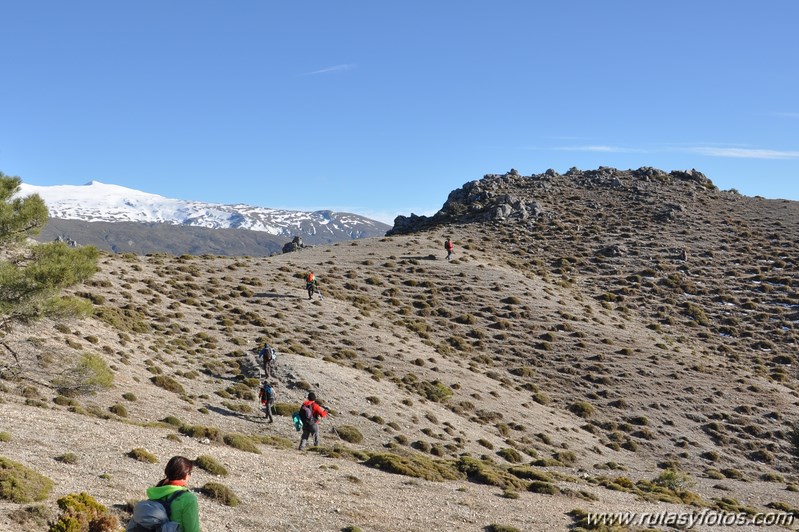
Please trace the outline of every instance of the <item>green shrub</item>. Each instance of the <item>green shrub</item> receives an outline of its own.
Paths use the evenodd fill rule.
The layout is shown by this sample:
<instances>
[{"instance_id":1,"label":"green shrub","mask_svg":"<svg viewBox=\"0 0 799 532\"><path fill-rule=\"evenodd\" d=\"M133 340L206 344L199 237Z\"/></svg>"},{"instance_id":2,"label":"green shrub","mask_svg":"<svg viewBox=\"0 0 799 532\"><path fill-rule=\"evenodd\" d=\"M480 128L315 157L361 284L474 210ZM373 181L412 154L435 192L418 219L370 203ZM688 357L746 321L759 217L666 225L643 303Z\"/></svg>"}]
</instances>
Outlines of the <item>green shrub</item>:
<instances>
[{"instance_id":1,"label":"green shrub","mask_svg":"<svg viewBox=\"0 0 799 532\"><path fill-rule=\"evenodd\" d=\"M790 446L790 452L795 459L799 460L799 422L795 422L792 427L788 434L788 439Z\"/></svg>"},{"instance_id":2,"label":"green shrub","mask_svg":"<svg viewBox=\"0 0 799 532\"><path fill-rule=\"evenodd\" d=\"M516 449L510 448L504 448L499 450L496 454L503 458L507 461L513 463L518 463L522 461L522 457L520 453Z\"/></svg>"},{"instance_id":3,"label":"green shrub","mask_svg":"<svg viewBox=\"0 0 799 532\"><path fill-rule=\"evenodd\" d=\"M4 432L0 432L0 442L9 442L11 439L11 434L8 432L2 431Z\"/></svg>"},{"instance_id":4,"label":"green shrub","mask_svg":"<svg viewBox=\"0 0 799 532\"><path fill-rule=\"evenodd\" d=\"M92 394L111 387L114 379L113 374L103 358L96 354L84 353L68 367L57 377L51 382L60 395L71 396Z\"/></svg>"},{"instance_id":5,"label":"green shrub","mask_svg":"<svg viewBox=\"0 0 799 532\"><path fill-rule=\"evenodd\" d=\"M181 427L183 425L182 421L175 417L170 415L160 421L169 425L177 427Z\"/></svg>"},{"instance_id":6,"label":"green shrub","mask_svg":"<svg viewBox=\"0 0 799 532\"><path fill-rule=\"evenodd\" d=\"M120 417L127 417L128 415L127 409L121 404L115 404L109 408L109 411L114 414Z\"/></svg>"},{"instance_id":7,"label":"green shrub","mask_svg":"<svg viewBox=\"0 0 799 532\"><path fill-rule=\"evenodd\" d=\"M221 431L214 427L208 427L197 425L183 425L179 428L179 432L190 437L201 439L207 438L211 441L219 442L223 442L223 435Z\"/></svg>"},{"instance_id":8,"label":"green shrub","mask_svg":"<svg viewBox=\"0 0 799 532\"><path fill-rule=\"evenodd\" d=\"M363 436L358 429L352 426L347 425L343 425L335 428L335 430L341 440L356 444L359 443L363 440Z\"/></svg>"},{"instance_id":9,"label":"green shrub","mask_svg":"<svg viewBox=\"0 0 799 532\"><path fill-rule=\"evenodd\" d=\"M275 403L274 407L274 411L275 415L281 416L290 417L298 410L298 405L286 403Z\"/></svg>"},{"instance_id":10,"label":"green shrub","mask_svg":"<svg viewBox=\"0 0 799 532\"><path fill-rule=\"evenodd\" d=\"M390 453L379 453L371 456L365 463L366 466L370 467L391 473L434 481L455 480L463 477L455 469L446 463L435 461L420 455L402 456Z\"/></svg>"},{"instance_id":11,"label":"green shrub","mask_svg":"<svg viewBox=\"0 0 799 532\"><path fill-rule=\"evenodd\" d=\"M206 496L226 506L234 507L239 505L239 501L234 492L222 484L213 482L208 482L199 489Z\"/></svg>"},{"instance_id":12,"label":"green shrub","mask_svg":"<svg viewBox=\"0 0 799 532\"><path fill-rule=\"evenodd\" d=\"M8 517L14 522L24 527L23 530L45 530L52 516L47 507L43 505L33 505L19 508L8 513Z\"/></svg>"},{"instance_id":13,"label":"green shrub","mask_svg":"<svg viewBox=\"0 0 799 532\"><path fill-rule=\"evenodd\" d=\"M429 382L420 382L416 388L418 392L429 400L436 402L443 402L450 398L453 394L453 392L450 388L439 381L433 381Z\"/></svg>"},{"instance_id":14,"label":"green shrub","mask_svg":"<svg viewBox=\"0 0 799 532\"><path fill-rule=\"evenodd\" d=\"M68 452L55 458L59 462L67 464L76 464L78 461L78 456L74 453Z\"/></svg>"},{"instance_id":15,"label":"green shrub","mask_svg":"<svg viewBox=\"0 0 799 532\"><path fill-rule=\"evenodd\" d=\"M485 532L521 532L516 528L511 526L505 525L495 524L491 524L484 528Z\"/></svg>"},{"instance_id":16,"label":"green shrub","mask_svg":"<svg viewBox=\"0 0 799 532\"><path fill-rule=\"evenodd\" d=\"M569 405L569 410L576 415L583 418L587 418L591 416L595 411L594 407L590 404L584 401L578 401Z\"/></svg>"},{"instance_id":17,"label":"green shrub","mask_svg":"<svg viewBox=\"0 0 799 532\"><path fill-rule=\"evenodd\" d=\"M48 532L80 532L84 531L95 532L116 532L121 528L117 516L109 512L107 508L99 503L87 493L83 492L79 494L70 494L58 499L57 503L62 512L57 521L51 525Z\"/></svg>"},{"instance_id":18,"label":"green shrub","mask_svg":"<svg viewBox=\"0 0 799 532\"><path fill-rule=\"evenodd\" d=\"M257 454L260 454L260 451L250 437L240 434L230 433L232 434L225 434L223 438L224 443L232 447L240 450Z\"/></svg>"},{"instance_id":19,"label":"green shrub","mask_svg":"<svg viewBox=\"0 0 799 532\"><path fill-rule=\"evenodd\" d=\"M57 395L53 400L54 403L60 406L77 406L78 402L74 399L61 395Z\"/></svg>"},{"instance_id":20,"label":"green shrub","mask_svg":"<svg viewBox=\"0 0 799 532\"><path fill-rule=\"evenodd\" d=\"M181 395L185 395L186 394L185 390L181 384L173 378L168 376L160 375L156 375L150 379L152 383L159 387L171 392Z\"/></svg>"},{"instance_id":21,"label":"green shrub","mask_svg":"<svg viewBox=\"0 0 799 532\"><path fill-rule=\"evenodd\" d=\"M552 478L548 473L526 466L513 466L508 469L508 472L519 478L527 480L534 480L544 482L551 482Z\"/></svg>"},{"instance_id":22,"label":"green shrub","mask_svg":"<svg viewBox=\"0 0 799 532\"><path fill-rule=\"evenodd\" d=\"M48 497L54 485L51 480L19 463L0 456L0 498L19 504L44 500Z\"/></svg>"},{"instance_id":23,"label":"green shrub","mask_svg":"<svg viewBox=\"0 0 799 532\"><path fill-rule=\"evenodd\" d=\"M466 456L461 456L455 464L458 470L464 473L471 482L496 486L506 489L514 488L518 489L526 487L526 483L506 471L500 469L491 463L483 462L475 458Z\"/></svg>"},{"instance_id":24,"label":"green shrub","mask_svg":"<svg viewBox=\"0 0 799 532\"><path fill-rule=\"evenodd\" d=\"M137 401L137 399L136 395L130 392L129 392L122 394L123 399L127 400L128 401L133 402Z\"/></svg>"},{"instance_id":25,"label":"green shrub","mask_svg":"<svg viewBox=\"0 0 799 532\"><path fill-rule=\"evenodd\" d=\"M528 487L528 491L541 494L556 495L561 491L553 484L548 482L538 481L532 481Z\"/></svg>"},{"instance_id":26,"label":"green shrub","mask_svg":"<svg viewBox=\"0 0 799 532\"><path fill-rule=\"evenodd\" d=\"M150 463L157 463L158 461L157 457L145 449L141 448L135 448L130 451L127 454L128 457L135 459L141 462Z\"/></svg>"},{"instance_id":27,"label":"green shrub","mask_svg":"<svg viewBox=\"0 0 799 532\"><path fill-rule=\"evenodd\" d=\"M208 455L200 455L193 461L197 466L212 475L219 476L227 476L229 471L215 459Z\"/></svg>"}]
</instances>

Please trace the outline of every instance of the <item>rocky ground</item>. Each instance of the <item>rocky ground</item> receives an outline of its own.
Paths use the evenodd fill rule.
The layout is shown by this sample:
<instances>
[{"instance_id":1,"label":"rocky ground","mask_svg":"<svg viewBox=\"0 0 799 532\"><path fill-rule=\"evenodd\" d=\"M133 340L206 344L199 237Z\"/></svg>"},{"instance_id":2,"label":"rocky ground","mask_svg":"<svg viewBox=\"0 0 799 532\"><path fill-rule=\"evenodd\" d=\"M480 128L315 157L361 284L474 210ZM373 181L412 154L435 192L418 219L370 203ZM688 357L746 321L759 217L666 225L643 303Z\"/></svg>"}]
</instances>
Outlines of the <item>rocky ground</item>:
<instances>
[{"instance_id":1,"label":"rocky ground","mask_svg":"<svg viewBox=\"0 0 799 532\"><path fill-rule=\"evenodd\" d=\"M47 530L44 522L19 516L29 507L55 520L59 496L85 491L126 521L126 505L159 479L168 457L211 455L228 469L229 475L217 478L196 467L191 483L197 491L208 482L224 483L241 501L234 508L199 494L203 530L466 530L484 530L492 523L522 530L561 530L578 525L574 510L605 512L797 511L799 482L791 439L798 405L797 360L799 206L794 202L745 197L715 189L701 174L667 174L645 169L633 173L604 169L566 174L489 176L454 192L436 219L405 220L395 236L304 249L267 258L151 255L104 255L97 276L72 292L95 303L95 316L82 320L40 323L5 338L18 357L4 359L0 395L0 456L20 463L55 481L51 495L37 503L0 502L0 530ZM278 349L275 384L279 402L288 413L313 389L331 410L319 449L297 452L298 435L286 415L267 425L255 399L259 375L253 348L266 340ZM423 458L429 473L430 463L462 464L464 455L482 464L483 474L461 468L457 479L437 481L370 468L370 457L384 454ZM85 352L101 357L113 371L113 387L69 398L54 385ZM194 426L250 438L254 453L185 429ZM311 268L318 276L323 299L308 300L302 277ZM147 448L159 461L147 464L127 456L135 448ZM449 235L456 242L455 261L444 261L443 241ZM354 428L363 438L355 443L338 438ZM544 481L507 474L515 466ZM667 492L652 491L655 479Z\"/></svg>"}]
</instances>

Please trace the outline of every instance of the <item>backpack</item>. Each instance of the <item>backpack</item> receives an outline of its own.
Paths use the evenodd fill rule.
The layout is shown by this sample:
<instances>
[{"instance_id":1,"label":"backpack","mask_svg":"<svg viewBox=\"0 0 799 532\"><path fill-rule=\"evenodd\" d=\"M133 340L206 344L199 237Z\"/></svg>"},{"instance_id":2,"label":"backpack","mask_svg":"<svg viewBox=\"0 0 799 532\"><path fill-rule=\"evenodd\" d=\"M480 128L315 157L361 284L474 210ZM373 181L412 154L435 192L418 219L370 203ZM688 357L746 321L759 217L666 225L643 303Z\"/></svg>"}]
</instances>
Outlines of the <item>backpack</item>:
<instances>
[{"instance_id":1,"label":"backpack","mask_svg":"<svg viewBox=\"0 0 799 532\"><path fill-rule=\"evenodd\" d=\"M315 422L312 405L314 403L310 403L301 405L298 414L299 414L299 418L303 425L311 425L315 424Z\"/></svg>"},{"instance_id":2,"label":"backpack","mask_svg":"<svg viewBox=\"0 0 799 532\"><path fill-rule=\"evenodd\" d=\"M315 279L315 277L313 273L309 273L307 277L307 283L313 283Z\"/></svg>"},{"instance_id":3,"label":"backpack","mask_svg":"<svg viewBox=\"0 0 799 532\"><path fill-rule=\"evenodd\" d=\"M267 358L267 360L272 361L276 359L276 350L273 348L268 346L268 349L266 354Z\"/></svg>"},{"instance_id":4,"label":"backpack","mask_svg":"<svg viewBox=\"0 0 799 532\"><path fill-rule=\"evenodd\" d=\"M125 532L178 532L182 529L180 524L169 520L169 516L172 502L188 490L183 489L176 491L161 499L155 500L146 500L140 501L133 507L133 515L130 522Z\"/></svg>"},{"instance_id":5,"label":"backpack","mask_svg":"<svg viewBox=\"0 0 799 532\"><path fill-rule=\"evenodd\" d=\"M272 387L265 382L259 394L261 401L266 402L267 400L274 401L275 397L275 393Z\"/></svg>"}]
</instances>

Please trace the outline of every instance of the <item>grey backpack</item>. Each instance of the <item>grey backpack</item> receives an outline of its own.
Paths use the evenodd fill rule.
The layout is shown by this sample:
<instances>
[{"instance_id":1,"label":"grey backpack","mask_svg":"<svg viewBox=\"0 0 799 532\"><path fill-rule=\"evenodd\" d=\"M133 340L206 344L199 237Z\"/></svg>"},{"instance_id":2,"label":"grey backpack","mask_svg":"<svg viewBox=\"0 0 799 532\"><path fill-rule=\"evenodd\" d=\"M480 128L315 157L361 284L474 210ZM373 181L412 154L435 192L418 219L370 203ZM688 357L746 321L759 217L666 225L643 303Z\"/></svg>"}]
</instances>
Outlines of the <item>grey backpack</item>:
<instances>
[{"instance_id":1,"label":"grey backpack","mask_svg":"<svg viewBox=\"0 0 799 532\"><path fill-rule=\"evenodd\" d=\"M144 500L139 502L134 506L133 515L126 529L126 532L181 532L182 528L180 524L169 520L169 515L172 502L188 490L178 490L161 499L155 500Z\"/></svg>"}]
</instances>

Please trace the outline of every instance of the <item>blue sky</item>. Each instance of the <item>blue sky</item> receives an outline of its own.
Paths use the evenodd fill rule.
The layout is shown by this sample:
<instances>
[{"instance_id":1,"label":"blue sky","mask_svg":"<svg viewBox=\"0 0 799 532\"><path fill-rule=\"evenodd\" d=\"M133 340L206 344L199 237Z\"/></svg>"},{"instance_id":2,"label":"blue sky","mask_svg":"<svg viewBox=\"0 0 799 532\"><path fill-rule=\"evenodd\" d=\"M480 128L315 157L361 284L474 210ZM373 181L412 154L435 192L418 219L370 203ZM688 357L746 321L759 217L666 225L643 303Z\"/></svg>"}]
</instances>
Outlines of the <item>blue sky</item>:
<instances>
[{"instance_id":1,"label":"blue sky","mask_svg":"<svg viewBox=\"0 0 799 532\"><path fill-rule=\"evenodd\" d=\"M1 2L0 170L35 185L78 184L97 180L174 198L308 210L329 209L355 212L389 222L398 214L432 214L441 207L449 192L474 179L515 168L524 174L613 166L622 169L652 166L665 170L697 168L722 189L737 188L742 194L799 199L799 1L685 1L385 0L274 2L265 0L49 1Z\"/></svg>"}]
</instances>

